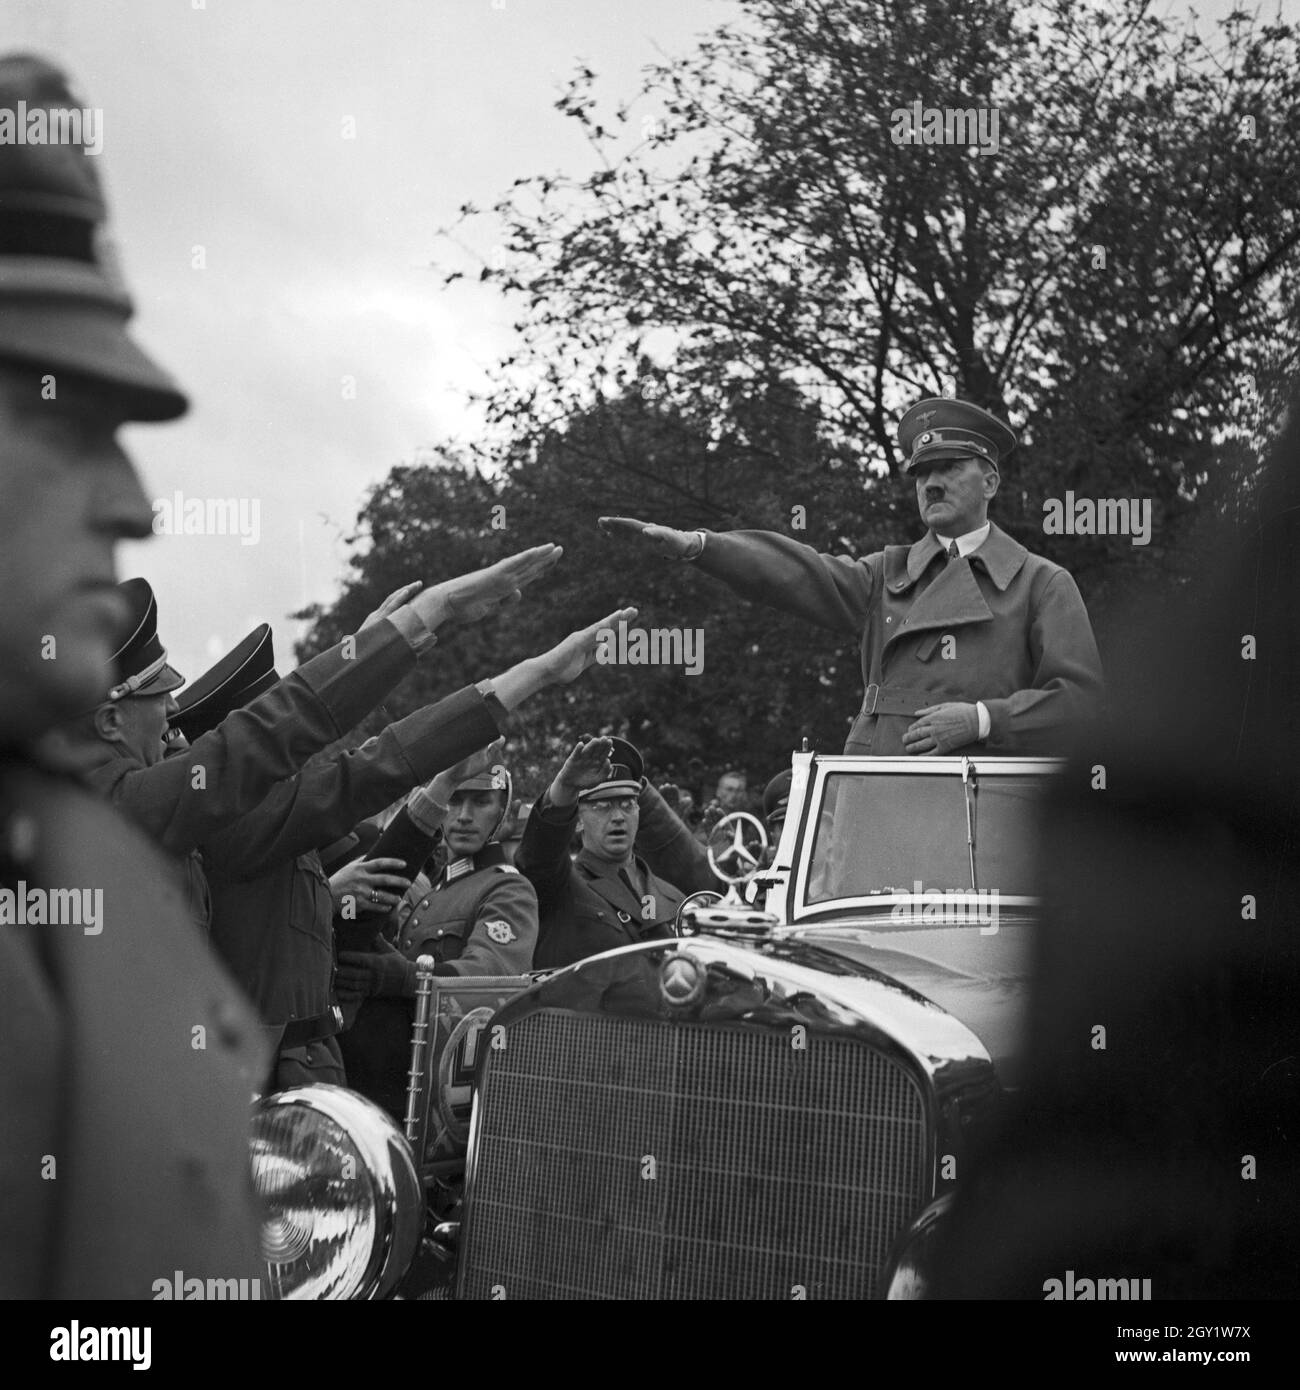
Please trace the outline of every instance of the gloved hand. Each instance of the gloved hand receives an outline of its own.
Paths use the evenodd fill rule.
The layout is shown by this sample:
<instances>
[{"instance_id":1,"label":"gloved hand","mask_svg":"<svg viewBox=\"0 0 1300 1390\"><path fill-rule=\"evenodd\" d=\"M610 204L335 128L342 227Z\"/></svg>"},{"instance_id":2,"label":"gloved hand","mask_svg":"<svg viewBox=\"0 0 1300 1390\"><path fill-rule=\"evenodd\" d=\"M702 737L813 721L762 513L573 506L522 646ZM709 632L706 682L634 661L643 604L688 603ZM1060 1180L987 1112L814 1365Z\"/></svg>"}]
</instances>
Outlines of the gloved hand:
<instances>
[{"instance_id":1,"label":"gloved hand","mask_svg":"<svg viewBox=\"0 0 1300 1390\"><path fill-rule=\"evenodd\" d=\"M416 966L395 949L379 952L341 951L335 977L335 992L341 1002L351 1002L371 997L414 997L416 986Z\"/></svg>"},{"instance_id":2,"label":"gloved hand","mask_svg":"<svg viewBox=\"0 0 1300 1390\"><path fill-rule=\"evenodd\" d=\"M909 755L944 755L977 741L979 732L978 710L974 703L946 702L917 711L916 721L903 733L903 746Z\"/></svg>"}]
</instances>

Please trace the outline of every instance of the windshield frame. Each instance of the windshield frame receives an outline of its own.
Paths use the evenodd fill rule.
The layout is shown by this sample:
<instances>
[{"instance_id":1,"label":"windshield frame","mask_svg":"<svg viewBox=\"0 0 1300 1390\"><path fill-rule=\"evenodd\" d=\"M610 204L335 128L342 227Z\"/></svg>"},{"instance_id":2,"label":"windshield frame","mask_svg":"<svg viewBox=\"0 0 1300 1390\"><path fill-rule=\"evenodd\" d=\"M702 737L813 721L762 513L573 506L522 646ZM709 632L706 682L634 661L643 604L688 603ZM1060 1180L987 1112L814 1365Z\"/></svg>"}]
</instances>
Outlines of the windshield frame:
<instances>
[{"instance_id":1,"label":"windshield frame","mask_svg":"<svg viewBox=\"0 0 1300 1390\"><path fill-rule=\"evenodd\" d=\"M842 920L847 916L884 918L883 927L892 924L894 907L915 908L918 915L928 899L913 892L851 896L808 902L808 889L813 849L829 778L836 775L945 777L954 783L954 795L961 795L963 767L972 766L981 780L1014 777L1041 777L1044 797L1052 778L1065 766L1065 759L1041 757L873 757L839 755L813 757L810 779L799 817L793 854L793 873L788 886L786 921L791 924L823 920ZM1041 901L1036 895L999 895L1001 909L1017 909L1032 913ZM976 893L943 895L946 902L977 901ZM909 912L898 925L916 926ZM923 872L913 876L924 880Z\"/></svg>"}]
</instances>

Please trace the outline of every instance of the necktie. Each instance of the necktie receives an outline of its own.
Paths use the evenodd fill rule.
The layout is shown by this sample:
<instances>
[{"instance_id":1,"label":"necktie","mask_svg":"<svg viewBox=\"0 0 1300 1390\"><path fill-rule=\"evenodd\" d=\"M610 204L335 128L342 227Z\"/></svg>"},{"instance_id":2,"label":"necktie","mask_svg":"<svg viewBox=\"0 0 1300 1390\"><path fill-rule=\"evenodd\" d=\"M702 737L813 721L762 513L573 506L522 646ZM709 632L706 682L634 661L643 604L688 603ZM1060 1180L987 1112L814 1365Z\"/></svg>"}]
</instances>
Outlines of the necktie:
<instances>
[{"instance_id":1,"label":"necktie","mask_svg":"<svg viewBox=\"0 0 1300 1390\"><path fill-rule=\"evenodd\" d=\"M946 553L949 561L960 557L960 552L956 541L952 540Z\"/></svg>"}]
</instances>

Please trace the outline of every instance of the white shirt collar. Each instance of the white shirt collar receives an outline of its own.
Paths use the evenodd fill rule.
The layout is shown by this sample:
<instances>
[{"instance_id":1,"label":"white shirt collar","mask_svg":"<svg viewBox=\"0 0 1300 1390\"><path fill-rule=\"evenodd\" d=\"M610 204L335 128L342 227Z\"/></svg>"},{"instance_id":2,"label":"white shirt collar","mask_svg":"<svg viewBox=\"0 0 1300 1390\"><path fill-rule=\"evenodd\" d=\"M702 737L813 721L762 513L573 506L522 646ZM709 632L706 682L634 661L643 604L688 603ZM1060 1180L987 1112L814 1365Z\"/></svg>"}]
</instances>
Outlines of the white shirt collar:
<instances>
[{"instance_id":1,"label":"white shirt collar","mask_svg":"<svg viewBox=\"0 0 1300 1390\"><path fill-rule=\"evenodd\" d=\"M988 537L991 527L991 523L986 522L983 526L956 538L959 556L964 557L972 553L980 547ZM936 538L946 552L949 548L953 538L940 535L936 532Z\"/></svg>"}]
</instances>

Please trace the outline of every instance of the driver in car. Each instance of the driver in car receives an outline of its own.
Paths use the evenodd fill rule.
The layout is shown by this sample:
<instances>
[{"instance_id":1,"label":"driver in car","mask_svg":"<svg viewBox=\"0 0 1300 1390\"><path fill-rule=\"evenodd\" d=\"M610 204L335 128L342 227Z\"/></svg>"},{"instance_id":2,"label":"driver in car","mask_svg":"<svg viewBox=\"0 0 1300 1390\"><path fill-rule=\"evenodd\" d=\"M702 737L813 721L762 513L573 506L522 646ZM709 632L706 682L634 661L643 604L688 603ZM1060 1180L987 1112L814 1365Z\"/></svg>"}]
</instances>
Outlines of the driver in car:
<instances>
[{"instance_id":1,"label":"driver in car","mask_svg":"<svg viewBox=\"0 0 1300 1390\"><path fill-rule=\"evenodd\" d=\"M625 739L605 737L580 739L531 813L514 861L536 890L539 909L539 932L533 967L540 969L564 966L601 952L647 940L672 938L678 907L690 892L719 887L705 851L644 776L641 753ZM582 829L582 849L572 862L567 852L576 819Z\"/></svg>"},{"instance_id":2,"label":"driver in car","mask_svg":"<svg viewBox=\"0 0 1300 1390\"><path fill-rule=\"evenodd\" d=\"M669 556L691 561L749 600L765 603L809 623L860 637L865 699L848 735L845 754L936 755L982 752L998 755L1056 754L1065 751L1075 727L1095 714L1102 692L1102 669L1088 614L1073 578L1063 567L1032 553L988 520L988 510L1017 437L1001 419L966 401L932 398L913 405L899 421L898 441L926 533L912 545L893 545L860 559L825 554L779 533L763 531L684 531L623 517L601 517L601 528L613 536L645 538Z\"/></svg>"}]
</instances>

